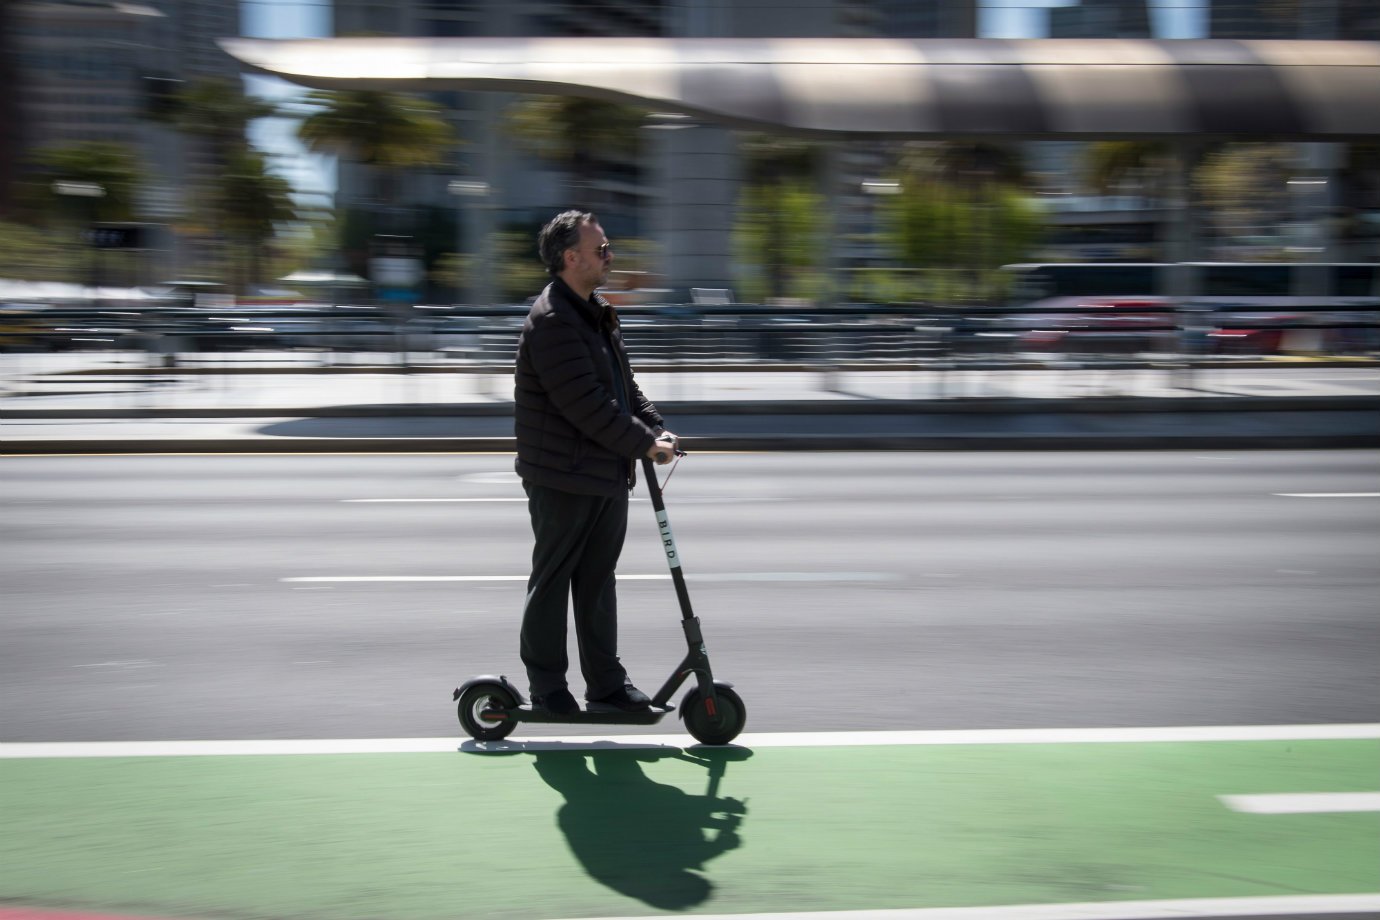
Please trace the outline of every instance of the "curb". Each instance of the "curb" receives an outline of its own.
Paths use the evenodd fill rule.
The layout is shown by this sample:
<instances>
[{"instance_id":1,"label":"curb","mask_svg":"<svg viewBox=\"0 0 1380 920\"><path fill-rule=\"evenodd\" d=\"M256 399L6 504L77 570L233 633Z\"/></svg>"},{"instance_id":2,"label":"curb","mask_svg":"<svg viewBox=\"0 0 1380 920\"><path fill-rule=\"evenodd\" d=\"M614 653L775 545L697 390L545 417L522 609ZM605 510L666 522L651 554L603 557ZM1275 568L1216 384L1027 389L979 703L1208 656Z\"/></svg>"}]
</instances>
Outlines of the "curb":
<instances>
[{"instance_id":1,"label":"curb","mask_svg":"<svg viewBox=\"0 0 1380 920\"><path fill-rule=\"evenodd\" d=\"M869 435L851 436L799 434L684 438L689 452L984 451L1135 451L1208 449L1225 450L1292 450L1380 448L1380 432L1293 435L1282 431L1274 434L1230 435L1193 434L1175 435L1016 435L1001 433L942 436L922 435ZM42 455L245 454L516 453L514 438L265 438L245 438L23 439L0 443L0 456Z\"/></svg>"},{"instance_id":2,"label":"curb","mask_svg":"<svg viewBox=\"0 0 1380 920\"><path fill-rule=\"evenodd\" d=\"M658 407L665 416L742 415L816 416L861 415L978 414L1119 413L1302 411L1380 411L1380 395L1274 397L1224 396L1146 397L1129 396L1047 397L956 397L933 399L889 399L681 401L658 401ZM485 403L374 404L347 406L287 407L179 407L152 409L62 409L24 408L3 410L0 418L14 420L179 419L246 418L507 417L514 411L511 401Z\"/></svg>"}]
</instances>

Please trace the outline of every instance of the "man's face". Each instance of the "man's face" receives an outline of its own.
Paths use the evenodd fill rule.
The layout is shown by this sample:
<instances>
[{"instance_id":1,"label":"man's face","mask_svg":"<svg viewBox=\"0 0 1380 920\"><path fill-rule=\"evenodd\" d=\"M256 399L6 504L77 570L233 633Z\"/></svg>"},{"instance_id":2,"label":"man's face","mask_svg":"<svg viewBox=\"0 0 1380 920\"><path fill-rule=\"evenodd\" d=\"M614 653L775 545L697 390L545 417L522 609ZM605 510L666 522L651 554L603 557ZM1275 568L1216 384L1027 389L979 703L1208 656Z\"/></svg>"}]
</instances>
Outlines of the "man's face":
<instances>
[{"instance_id":1,"label":"man's face","mask_svg":"<svg viewBox=\"0 0 1380 920\"><path fill-rule=\"evenodd\" d=\"M585 223L580 225L578 242L574 248L565 252L567 281L577 288L585 287L592 291L604 285L607 281L613 258L607 239L600 225L596 223Z\"/></svg>"}]
</instances>

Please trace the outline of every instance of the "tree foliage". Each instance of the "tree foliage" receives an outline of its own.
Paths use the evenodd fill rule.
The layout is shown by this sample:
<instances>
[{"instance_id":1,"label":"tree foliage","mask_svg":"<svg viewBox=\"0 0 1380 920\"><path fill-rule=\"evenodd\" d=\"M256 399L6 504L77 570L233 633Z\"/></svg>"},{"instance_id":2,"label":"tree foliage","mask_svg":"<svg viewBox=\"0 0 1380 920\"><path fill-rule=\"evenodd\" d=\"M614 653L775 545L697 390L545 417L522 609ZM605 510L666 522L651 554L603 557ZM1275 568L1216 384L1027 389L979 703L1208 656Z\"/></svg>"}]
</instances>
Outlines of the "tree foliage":
<instances>
[{"instance_id":1,"label":"tree foliage","mask_svg":"<svg viewBox=\"0 0 1380 920\"><path fill-rule=\"evenodd\" d=\"M248 146L247 131L251 121L277 114L277 108L273 104L246 94L238 82L219 78L204 78L190 82L175 94L168 109L156 116L155 120L165 122L181 133L208 140L212 155L222 164Z\"/></svg>"},{"instance_id":2,"label":"tree foliage","mask_svg":"<svg viewBox=\"0 0 1380 920\"><path fill-rule=\"evenodd\" d=\"M1288 181L1297 169L1294 148L1283 144L1233 143L1220 146L1207 154L1193 175L1194 193L1206 208L1208 218L1220 238L1229 242L1234 238L1273 236L1276 230L1289 216L1291 205Z\"/></svg>"},{"instance_id":3,"label":"tree foliage","mask_svg":"<svg viewBox=\"0 0 1380 920\"><path fill-rule=\"evenodd\" d=\"M916 145L901 158L900 193L891 197L884 207L885 221L894 256L905 266L917 273L912 296L928 299L957 300L991 300L995 295L996 268L1024 258L1037 240L1043 224L1039 213L1023 191L1025 172L1017 157L1004 149L985 145Z\"/></svg>"},{"instance_id":4,"label":"tree foliage","mask_svg":"<svg viewBox=\"0 0 1380 920\"><path fill-rule=\"evenodd\" d=\"M1164 141L1103 141L1090 144L1084 149L1082 168L1083 178L1092 190L1104 195L1113 194L1122 188L1132 188L1149 198L1162 200L1169 195L1168 183L1173 167L1171 150Z\"/></svg>"},{"instance_id":5,"label":"tree foliage","mask_svg":"<svg viewBox=\"0 0 1380 920\"><path fill-rule=\"evenodd\" d=\"M406 94L370 90L318 91L310 92L305 100L317 110L303 118L297 135L311 152L340 157L385 171L393 171L442 164L445 154L456 142L453 129L440 106L424 98Z\"/></svg>"},{"instance_id":6,"label":"tree foliage","mask_svg":"<svg viewBox=\"0 0 1380 920\"><path fill-rule=\"evenodd\" d=\"M734 248L744 264L744 274L738 281L741 297L756 302L774 298L813 298L820 295L827 281L821 268L824 231L823 198L809 183L796 180L787 182L745 186L740 197L739 216L734 235Z\"/></svg>"},{"instance_id":7,"label":"tree foliage","mask_svg":"<svg viewBox=\"0 0 1380 920\"><path fill-rule=\"evenodd\" d=\"M611 160L638 161L642 151L645 111L634 107L580 97L542 95L524 97L506 110L502 130L520 147L565 169L573 180L574 199L564 204L597 211L606 203L595 191L595 182L601 162Z\"/></svg>"},{"instance_id":8,"label":"tree foliage","mask_svg":"<svg viewBox=\"0 0 1380 920\"><path fill-rule=\"evenodd\" d=\"M375 170L374 206L398 207L396 189L406 171L445 163L447 152L459 142L440 105L415 95L371 90L320 91L309 93L305 101L315 109L299 123L297 136L311 152L343 158ZM413 234L419 229L395 214L387 232ZM341 240L347 251L359 263L355 271L367 272L362 255L368 248L353 248L352 241ZM363 224L369 235L380 232L377 213L367 215ZM358 225L355 219L342 223L342 231Z\"/></svg>"},{"instance_id":9,"label":"tree foliage","mask_svg":"<svg viewBox=\"0 0 1380 920\"><path fill-rule=\"evenodd\" d=\"M742 297L755 301L777 298L814 298L824 294L829 282L822 268L825 227L822 221L833 219L823 214L824 197L817 189L824 152L820 144L779 135L746 133L738 135L738 148L742 159L744 184L740 192L737 222L735 228L735 249L743 263L743 276L738 282Z\"/></svg>"},{"instance_id":10,"label":"tree foliage","mask_svg":"<svg viewBox=\"0 0 1380 920\"><path fill-rule=\"evenodd\" d=\"M494 260L501 269L501 275L497 280L497 296L509 303L521 303L540 293L551 279L537 252L537 233L533 230L504 230L498 237L494 247Z\"/></svg>"},{"instance_id":11,"label":"tree foliage","mask_svg":"<svg viewBox=\"0 0 1380 920\"><path fill-rule=\"evenodd\" d=\"M43 215L59 215L67 222L86 223L92 220L103 221L129 220L133 217L139 188L144 178L144 171L135 153L126 146L105 142L80 142L75 144L47 147L37 152L32 159L33 168L26 177L23 198L41 222ZM84 197L62 194L55 184L60 182L99 186L102 194L97 197Z\"/></svg>"},{"instance_id":12,"label":"tree foliage","mask_svg":"<svg viewBox=\"0 0 1380 920\"><path fill-rule=\"evenodd\" d=\"M263 282L264 252L267 243L275 237L279 225L293 220L297 217L292 203L290 183L268 171L264 157L257 152L242 150L232 153L214 191L214 205L223 220L222 231L240 251L239 287Z\"/></svg>"},{"instance_id":13,"label":"tree foliage","mask_svg":"<svg viewBox=\"0 0 1380 920\"><path fill-rule=\"evenodd\" d=\"M73 240L26 224L0 221L0 278L34 281L72 281L82 270L81 260L86 256Z\"/></svg>"}]
</instances>

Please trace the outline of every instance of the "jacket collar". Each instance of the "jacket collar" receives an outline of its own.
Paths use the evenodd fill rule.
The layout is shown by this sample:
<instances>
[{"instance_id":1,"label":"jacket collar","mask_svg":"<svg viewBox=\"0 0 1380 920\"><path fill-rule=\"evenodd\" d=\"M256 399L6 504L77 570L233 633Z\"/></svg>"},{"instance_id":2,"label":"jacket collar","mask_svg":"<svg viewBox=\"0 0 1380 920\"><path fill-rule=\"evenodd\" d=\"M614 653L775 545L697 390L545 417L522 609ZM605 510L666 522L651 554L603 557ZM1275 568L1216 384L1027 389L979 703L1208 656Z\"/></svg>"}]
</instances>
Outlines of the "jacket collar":
<instances>
[{"instance_id":1,"label":"jacket collar","mask_svg":"<svg viewBox=\"0 0 1380 920\"><path fill-rule=\"evenodd\" d=\"M553 291L572 304L583 317L592 325L596 327L608 316L611 320L612 307L602 296L595 292L590 299L583 298L560 277L554 277L551 283Z\"/></svg>"}]
</instances>

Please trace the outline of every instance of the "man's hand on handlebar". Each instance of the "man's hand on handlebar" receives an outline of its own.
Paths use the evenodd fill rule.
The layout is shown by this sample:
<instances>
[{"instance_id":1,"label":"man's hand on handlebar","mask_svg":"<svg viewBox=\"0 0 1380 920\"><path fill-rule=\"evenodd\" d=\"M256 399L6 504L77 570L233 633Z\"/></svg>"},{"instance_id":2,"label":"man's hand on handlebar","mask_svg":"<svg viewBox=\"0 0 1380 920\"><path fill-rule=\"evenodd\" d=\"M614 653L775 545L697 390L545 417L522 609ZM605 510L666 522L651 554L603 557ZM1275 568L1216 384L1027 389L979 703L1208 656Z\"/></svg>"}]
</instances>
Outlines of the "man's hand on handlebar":
<instances>
[{"instance_id":1,"label":"man's hand on handlebar","mask_svg":"<svg viewBox=\"0 0 1380 920\"><path fill-rule=\"evenodd\" d=\"M673 433L663 432L657 436L657 439L649 450L646 456L659 465L664 465L671 462L681 452L678 445L679 439Z\"/></svg>"}]
</instances>

